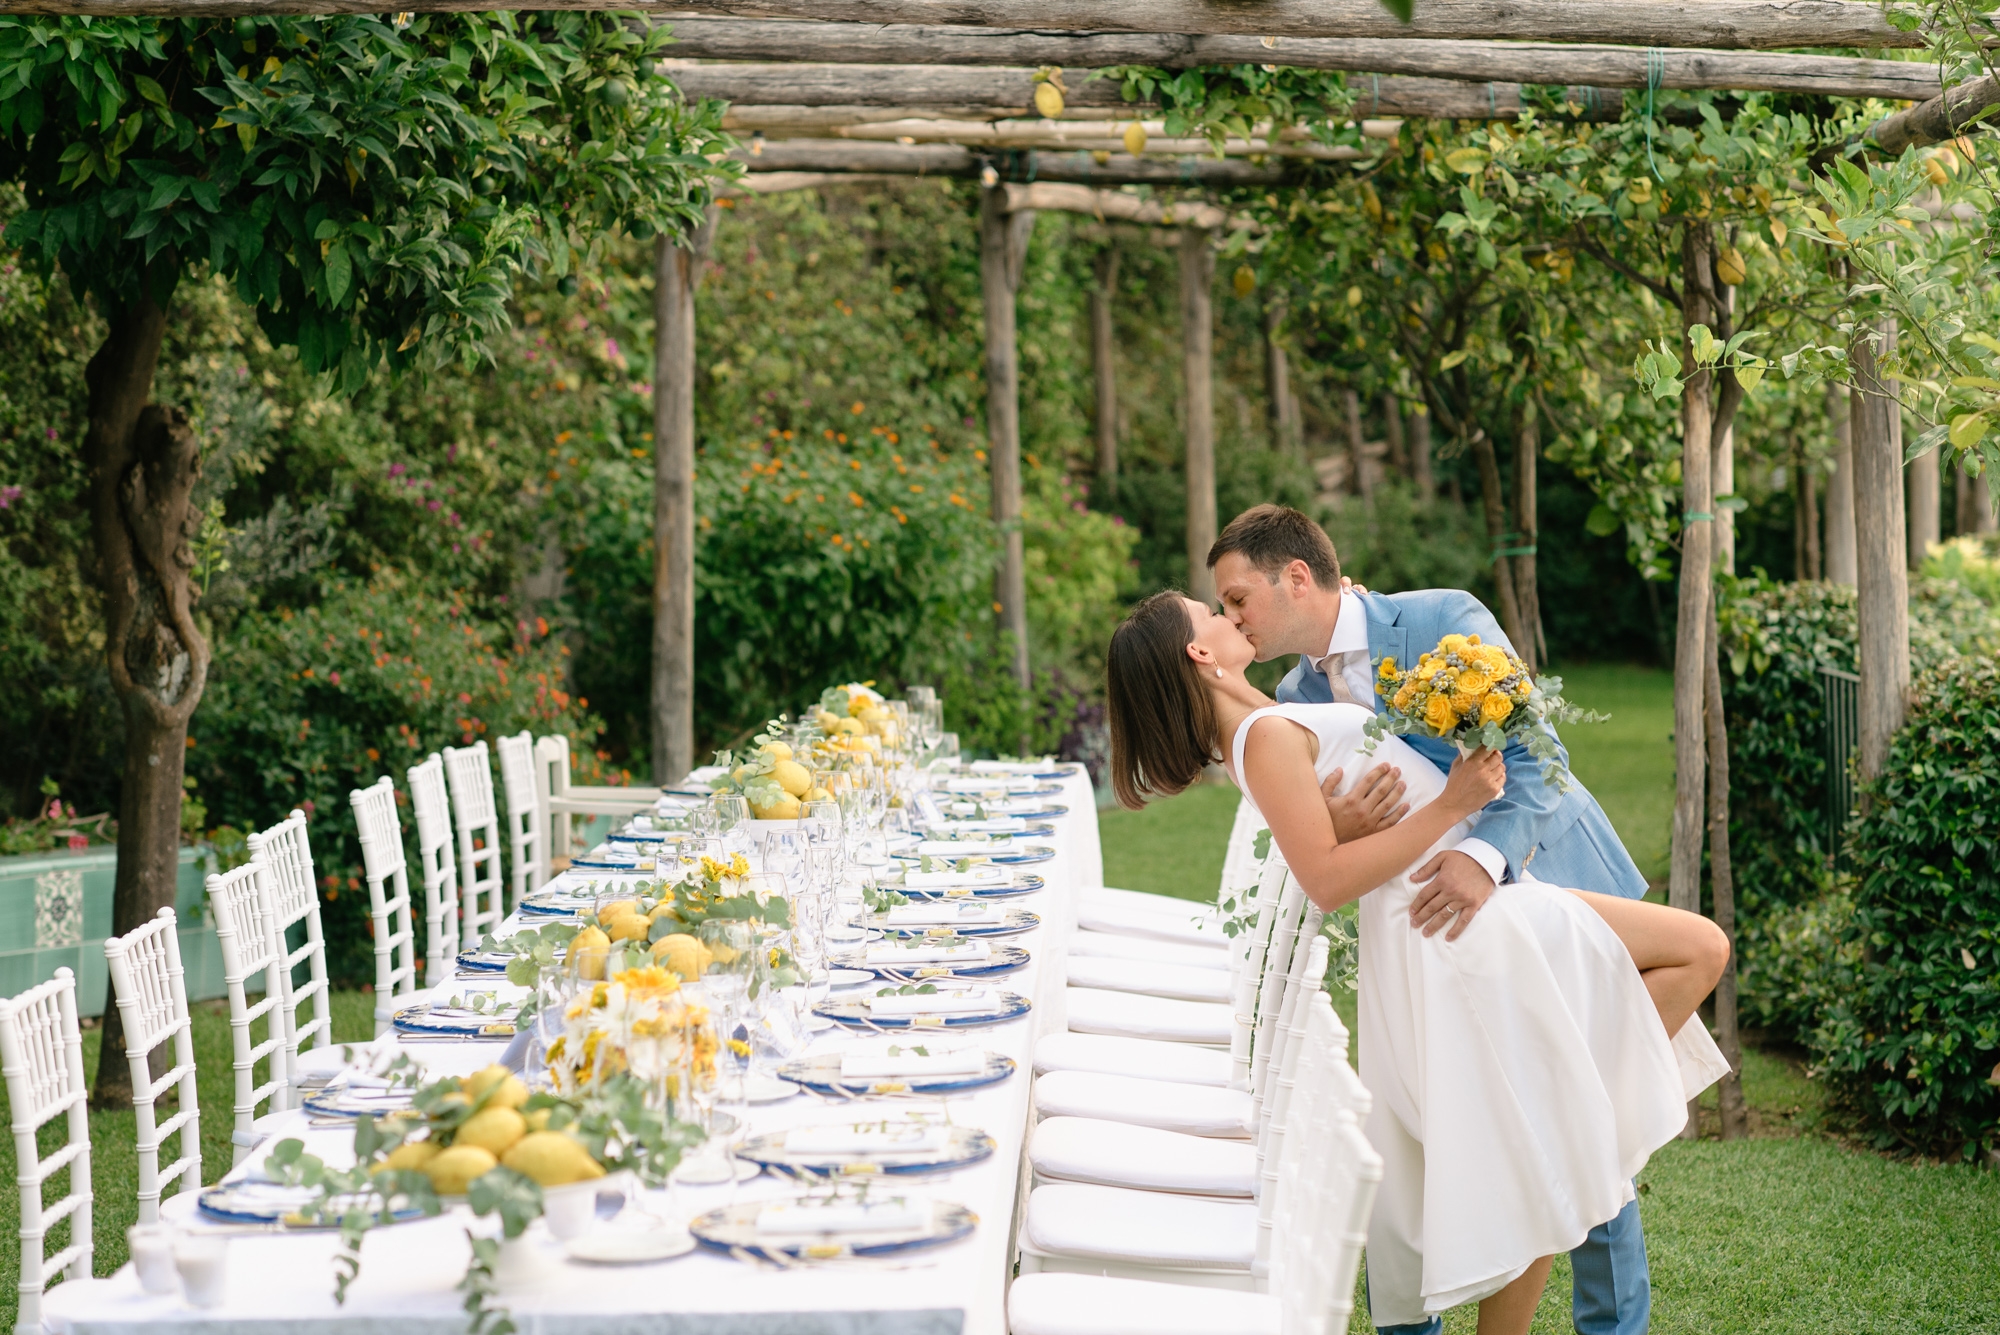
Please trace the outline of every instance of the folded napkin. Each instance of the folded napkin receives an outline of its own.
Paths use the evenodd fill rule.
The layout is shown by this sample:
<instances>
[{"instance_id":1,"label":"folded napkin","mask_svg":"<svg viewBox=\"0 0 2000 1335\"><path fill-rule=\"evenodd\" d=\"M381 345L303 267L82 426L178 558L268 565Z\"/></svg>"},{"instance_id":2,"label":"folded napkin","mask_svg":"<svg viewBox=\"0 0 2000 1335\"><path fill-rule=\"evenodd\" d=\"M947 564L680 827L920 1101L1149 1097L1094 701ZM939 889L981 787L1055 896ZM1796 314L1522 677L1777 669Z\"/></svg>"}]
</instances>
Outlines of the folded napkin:
<instances>
[{"instance_id":1,"label":"folded napkin","mask_svg":"<svg viewBox=\"0 0 2000 1335\"><path fill-rule=\"evenodd\" d=\"M891 1152L935 1151L947 1148L949 1137L948 1128L908 1122L890 1122L858 1125L794 1128L784 1134L784 1147L787 1152L797 1154L859 1154Z\"/></svg>"},{"instance_id":2,"label":"folded napkin","mask_svg":"<svg viewBox=\"0 0 2000 1335\"><path fill-rule=\"evenodd\" d=\"M876 1201L798 1202L765 1206L757 1215L756 1230L760 1236L784 1237L842 1233L909 1232L925 1229L932 1219L928 1203L897 1199Z\"/></svg>"},{"instance_id":3,"label":"folded napkin","mask_svg":"<svg viewBox=\"0 0 2000 1335\"><path fill-rule=\"evenodd\" d=\"M347 1069L336 1074L327 1082L326 1089L333 1090L344 1088L356 1090L387 1090L390 1086L390 1082L386 1077L355 1069Z\"/></svg>"},{"instance_id":4,"label":"folded napkin","mask_svg":"<svg viewBox=\"0 0 2000 1335\"><path fill-rule=\"evenodd\" d=\"M727 767L720 765L707 765L698 767L689 772L684 782L692 784L696 783L705 784L727 773Z\"/></svg>"},{"instance_id":5,"label":"folded napkin","mask_svg":"<svg viewBox=\"0 0 2000 1335\"><path fill-rule=\"evenodd\" d=\"M990 866L978 866L962 872L956 870L929 872L910 870L905 873L901 886L913 890L938 890L956 888L995 887L1006 883L1009 877L1002 869Z\"/></svg>"},{"instance_id":6,"label":"folded napkin","mask_svg":"<svg viewBox=\"0 0 2000 1335\"><path fill-rule=\"evenodd\" d=\"M889 926L996 926L1005 923L1007 911L1002 905L976 901L972 902L925 902L896 906L888 909L886 921Z\"/></svg>"},{"instance_id":7,"label":"folded napkin","mask_svg":"<svg viewBox=\"0 0 2000 1335\"><path fill-rule=\"evenodd\" d=\"M987 942L977 941L948 946L919 939L910 943L880 942L869 945L865 954L865 962L871 965L891 965L981 961L987 960L991 953Z\"/></svg>"},{"instance_id":8,"label":"folded napkin","mask_svg":"<svg viewBox=\"0 0 2000 1335\"><path fill-rule=\"evenodd\" d=\"M980 777L963 777L946 779L942 787L948 793L1033 793L1040 785L1038 781L1030 777L992 775Z\"/></svg>"},{"instance_id":9,"label":"folded napkin","mask_svg":"<svg viewBox=\"0 0 2000 1335\"><path fill-rule=\"evenodd\" d=\"M951 859L1001 854L1016 851L1016 845L1005 839L979 839L957 840L923 839L916 844L914 851L917 855Z\"/></svg>"},{"instance_id":10,"label":"folded napkin","mask_svg":"<svg viewBox=\"0 0 2000 1335\"><path fill-rule=\"evenodd\" d=\"M954 799L947 809L957 815L970 815L981 808L987 812L1032 811L1042 809L1046 801L1040 796L1028 795L1012 797L986 797L976 802L963 798Z\"/></svg>"},{"instance_id":11,"label":"folded napkin","mask_svg":"<svg viewBox=\"0 0 2000 1335\"><path fill-rule=\"evenodd\" d=\"M868 1000L870 1015L884 1017L904 1017L916 1015L977 1013L991 1011L997 1008L997 996L991 989L978 988L958 991L943 991L927 994L896 994L871 996Z\"/></svg>"},{"instance_id":12,"label":"folded napkin","mask_svg":"<svg viewBox=\"0 0 2000 1335\"><path fill-rule=\"evenodd\" d=\"M1057 762L1052 759L1045 758L1036 760L1020 761L981 760L971 762L968 768L975 774L1032 774L1050 770Z\"/></svg>"},{"instance_id":13,"label":"folded napkin","mask_svg":"<svg viewBox=\"0 0 2000 1335\"><path fill-rule=\"evenodd\" d=\"M1018 833L1026 830L1026 822L1020 817L1005 816L997 818L953 820L944 825L943 830L951 834L970 833Z\"/></svg>"},{"instance_id":14,"label":"folded napkin","mask_svg":"<svg viewBox=\"0 0 2000 1335\"><path fill-rule=\"evenodd\" d=\"M905 1048L896 1053L851 1051L842 1054L841 1075L842 1079L867 1079L901 1077L964 1075L980 1074L986 1069L987 1055L982 1049L924 1055Z\"/></svg>"}]
</instances>

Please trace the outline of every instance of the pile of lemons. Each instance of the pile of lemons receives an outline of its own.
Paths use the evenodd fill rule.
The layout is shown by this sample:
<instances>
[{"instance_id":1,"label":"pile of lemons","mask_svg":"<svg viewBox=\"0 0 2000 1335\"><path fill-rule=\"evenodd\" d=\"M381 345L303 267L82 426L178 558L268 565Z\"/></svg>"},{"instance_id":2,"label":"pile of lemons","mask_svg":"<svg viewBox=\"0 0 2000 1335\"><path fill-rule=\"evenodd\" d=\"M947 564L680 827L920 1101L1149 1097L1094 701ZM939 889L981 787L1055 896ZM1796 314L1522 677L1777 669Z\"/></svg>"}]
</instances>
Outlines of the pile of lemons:
<instances>
[{"instance_id":1,"label":"pile of lemons","mask_svg":"<svg viewBox=\"0 0 2000 1335\"><path fill-rule=\"evenodd\" d=\"M526 1086L504 1066L493 1065L460 1079L460 1094L448 1097L479 1108L455 1129L447 1146L436 1136L404 1142L370 1171L411 1170L424 1172L439 1196L463 1195L473 1181L500 1166L522 1174L546 1189L603 1177L606 1170L571 1135L547 1129L549 1110L521 1111L530 1097Z\"/></svg>"},{"instance_id":2,"label":"pile of lemons","mask_svg":"<svg viewBox=\"0 0 2000 1335\"><path fill-rule=\"evenodd\" d=\"M637 899L618 899L600 906L594 921L583 927L569 943L567 956L578 976L591 980L604 979L609 948L616 942L646 942L656 921L675 916L672 900L664 900L647 911ZM680 975L685 982L699 978L714 961L712 951L693 935L677 931L654 942L648 952L652 960Z\"/></svg>"}]
</instances>

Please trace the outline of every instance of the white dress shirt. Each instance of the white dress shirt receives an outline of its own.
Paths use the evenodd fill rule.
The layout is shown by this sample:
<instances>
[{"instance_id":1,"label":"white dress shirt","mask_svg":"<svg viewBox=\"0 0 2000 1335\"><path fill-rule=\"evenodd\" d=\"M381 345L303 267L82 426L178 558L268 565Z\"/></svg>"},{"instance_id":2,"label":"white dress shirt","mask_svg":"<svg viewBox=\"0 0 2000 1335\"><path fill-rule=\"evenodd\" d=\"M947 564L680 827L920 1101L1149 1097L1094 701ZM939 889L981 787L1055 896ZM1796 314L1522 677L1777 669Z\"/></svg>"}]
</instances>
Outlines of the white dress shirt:
<instances>
[{"instance_id":1,"label":"white dress shirt","mask_svg":"<svg viewBox=\"0 0 2000 1335\"><path fill-rule=\"evenodd\" d=\"M1375 670L1369 659L1368 633L1364 610L1355 594L1343 590L1335 625L1326 653L1316 657L1308 655L1307 660L1315 671L1330 676L1329 669L1336 669L1354 701L1376 708ZM1489 842L1469 836L1454 848L1478 863L1498 885L1506 879L1507 867L1505 856Z\"/></svg>"}]
</instances>

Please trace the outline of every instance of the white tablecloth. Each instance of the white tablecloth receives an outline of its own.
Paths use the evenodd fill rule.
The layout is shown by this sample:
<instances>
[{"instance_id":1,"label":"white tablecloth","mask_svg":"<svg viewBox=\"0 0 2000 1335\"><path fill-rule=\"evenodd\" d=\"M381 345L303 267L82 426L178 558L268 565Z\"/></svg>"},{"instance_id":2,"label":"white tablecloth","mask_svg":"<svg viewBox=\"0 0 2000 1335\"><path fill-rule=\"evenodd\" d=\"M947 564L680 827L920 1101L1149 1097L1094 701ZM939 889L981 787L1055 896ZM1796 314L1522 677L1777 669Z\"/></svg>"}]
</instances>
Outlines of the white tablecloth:
<instances>
[{"instance_id":1,"label":"white tablecloth","mask_svg":"<svg viewBox=\"0 0 2000 1335\"><path fill-rule=\"evenodd\" d=\"M1066 816L1057 820L1056 859L1029 869L1048 880L1046 891L1014 903L1042 915L1043 927L1019 938L1033 962L996 984L1032 999L1036 1009L1020 1021L950 1034L952 1045L978 1045L1011 1056L1019 1069L1006 1082L947 1101L861 1100L837 1104L806 1094L748 1110L752 1132L947 1107L953 1123L985 1129L997 1142L997 1154L975 1168L907 1184L907 1194L963 1203L981 1220L971 1239L893 1261L847 1261L780 1271L702 1251L646 1265L600 1267L571 1262L538 1224L529 1234L533 1272L504 1275L502 1301L524 1335L995 1335L1005 1330L1004 1301L1031 1093L1033 1038L1062 1024L1063 948L1074 926L1076 893L1103 882L1093 794L1086 775L1064 779ZM492 1229L461 1209L443 1216L375 1231L365 1241L361 1271L342 1308L333 1299L335 1237L326 1233L258 1233L231 1237L227 1302L213 1310L195 1310L178 1296L147 1297L129 1264L111 1278L58 1285L45 1299L45 1323L59 1335L308 1335L365 1329L373 1335L461 1335L468 1325L457 1287L468 1257L465 1228ZM406 1048L440 1075L470 1071L498 1058L500 1044L426 1043ZM731 1187L677 1187L673 1196L649 1192L644 1208L663 1214L671 1200L686 1218L731 1201ZM303 1134L311 1151L335 1162L351 1161L351 1131L313 1128L296 1112L276 1135ZM734 1187L735 1200L789 1195L796 1189L767 1176ZM837 1048L853 1039L840 1032L817 1036L814 1050ZM206 1117L230 1117L222 1107L203 1109Z\"/></svg>"}]
</instances>

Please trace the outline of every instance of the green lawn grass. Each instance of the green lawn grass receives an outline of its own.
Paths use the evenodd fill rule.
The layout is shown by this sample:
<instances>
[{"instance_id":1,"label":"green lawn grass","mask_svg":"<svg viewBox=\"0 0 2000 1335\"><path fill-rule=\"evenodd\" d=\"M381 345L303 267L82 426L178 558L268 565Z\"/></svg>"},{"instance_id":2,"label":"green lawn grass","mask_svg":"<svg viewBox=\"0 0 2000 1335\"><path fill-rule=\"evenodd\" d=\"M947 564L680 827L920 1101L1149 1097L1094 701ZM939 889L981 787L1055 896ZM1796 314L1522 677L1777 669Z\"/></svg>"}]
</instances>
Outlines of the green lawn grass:
<instances>
[{"instance_id":1,"label":"green lawn grass","mask_svg":"<svg viewBox=\"0 0 2000 1335\"><path fill-rule=\"evenodd\" d=\"M1819 1132L1820 1089L1791 1057L1746 1051L1742 1085L1751 1111L1752 1139L1724 1144L1715 1138L1714 1094L1705 1095L1704 1140L1673 1142L1655 1154L1640 1178L1654 1300L1652 1329L1658 1335L1814 1335L1855 1332L2000 1332L2000 1174L1975 1168L1914 1165L1847 1148ZM1562 671L1571 699L1612 716L1608 723L1565 728L1574 772L1596 795L1649 879L1665 876L1671 817L1673 760L1670 676L1658 669L1592 665ZM1205 785L1136 813L1108 811L1101 818L1107 884L1195 898L1213 897L1237 795L1230 787ZM1533 1327L1537 1335L1563 1335L1571 1330L1568 1258L1559 1257ZM1474 1308L1447 1314L1448 1335L1473 1335ZM1353 993L1337 993L1335 1003L1352 1029ZM1359 1335L1372 1329L1359 1311L1349 1329Z\"/></svg>"},{"instance_id":2,"label":"green lawn grass","mask_svg":"<svg viewBox=\"0 0 2000 1335\"><path fill-rule=\"evenodd\" d=\"M136 1116L128 1109L90 1113L93 1187L93 1273L110 1275L128 1259L126 1230L137 1221ZM214 1183L231 1165L235 1078L226 1002L195 1003L191 1009L200 1101L203 1183ZM11 1136L0 1143L0 1263L0 1329L12 1328L18 1299L13 1281L19 1266L19 1194L15 1188L17 1155ZM373 996L357 992L332 995L332 1018L336 1042L364 1041L373 1035ZM82 1035L85 1078L94 1080L102 1032L94 1027ZM45 1155L62 1144L67 1130L61 1118L43 1129L40 1152ZM63 1169L45 1185L44 1200L52 1203L69 1193L69 1172ZM67 1220L53 1230L45 1251L52 1253L69 1244ZM161 1152L164 1163L178 1158L178 1136ZM0 1107L6 1106L4 1089L0 1089Z\"/></svg>"}]
</instances>

